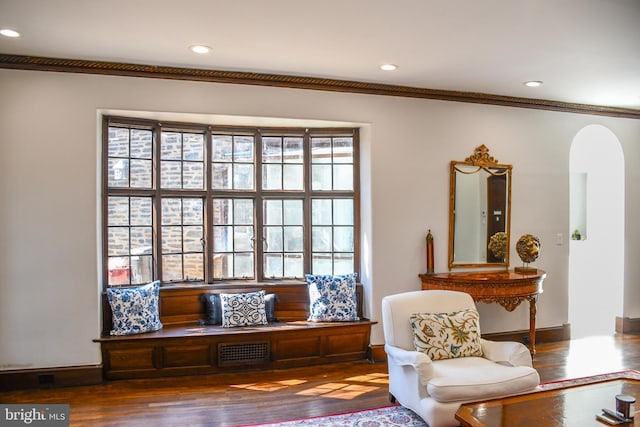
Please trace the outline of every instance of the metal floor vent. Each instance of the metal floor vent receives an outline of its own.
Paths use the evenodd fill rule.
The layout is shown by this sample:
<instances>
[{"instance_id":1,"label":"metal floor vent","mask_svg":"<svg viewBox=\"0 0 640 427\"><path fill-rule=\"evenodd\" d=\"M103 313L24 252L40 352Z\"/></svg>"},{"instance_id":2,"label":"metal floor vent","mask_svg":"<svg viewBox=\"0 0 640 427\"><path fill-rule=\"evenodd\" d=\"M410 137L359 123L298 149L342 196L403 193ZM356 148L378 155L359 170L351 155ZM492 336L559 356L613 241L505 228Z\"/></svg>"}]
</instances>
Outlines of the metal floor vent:
<instances>
[{"instance_id":1,"label":"metal floor vent","mask_svg":"<svg viewBox=\"0 0 640 427\"><path fill-rule=\"evenodd\" d=\"M218 353L219 365L234 365L251 364L267 362L269 359L269 342L260 342L258 343L222 344L219 344Z\"/></svg>"}]
</instances>

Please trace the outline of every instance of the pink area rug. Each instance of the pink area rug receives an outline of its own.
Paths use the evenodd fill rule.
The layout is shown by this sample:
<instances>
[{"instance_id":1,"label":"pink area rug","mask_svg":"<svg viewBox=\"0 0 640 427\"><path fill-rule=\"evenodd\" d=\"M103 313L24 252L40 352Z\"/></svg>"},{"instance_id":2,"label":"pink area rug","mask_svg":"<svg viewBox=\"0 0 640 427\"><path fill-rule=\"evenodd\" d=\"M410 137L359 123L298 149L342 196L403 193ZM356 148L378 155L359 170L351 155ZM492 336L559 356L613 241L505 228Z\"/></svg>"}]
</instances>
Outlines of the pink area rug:
<instances>
[{"instance_id":1,"label":"pink area rug","mask_svg":"<svg viewBox=\"0 0 640 427\"><path fill-rule=\"evenodd\" d=\"M263 424L252 424L237 427L360 427L392 427L396 426L415 427L427 427L426 423L412 411L401 406L396 405L339 414ZM572 387L616 379L633 379L640 380L640 371L634 370L623 371L578 378L549 382L539 385L534 392L546 391L555 389Z\"/></svg>"}]
</instances>

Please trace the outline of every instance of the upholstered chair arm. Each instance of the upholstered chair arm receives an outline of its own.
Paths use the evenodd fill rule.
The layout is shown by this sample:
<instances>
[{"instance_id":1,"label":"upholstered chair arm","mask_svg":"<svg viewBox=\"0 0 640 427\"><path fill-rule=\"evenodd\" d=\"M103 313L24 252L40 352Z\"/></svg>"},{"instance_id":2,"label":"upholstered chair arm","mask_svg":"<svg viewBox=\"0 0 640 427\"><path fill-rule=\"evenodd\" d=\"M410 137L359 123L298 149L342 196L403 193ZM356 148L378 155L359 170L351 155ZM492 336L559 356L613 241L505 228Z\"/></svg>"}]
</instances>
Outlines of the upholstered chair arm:
<instances>
[{"instance_id":1,"label":"upholstered chair arm","mask_svg":"<svg viewBox=\"0 0 640 427\"><path fill-rule=\"evenodd\" d=\"M420 382L422 385L426 385L433 375L433 368L431 359L424 353L416 351L410 351L387 344L385 344L385 349L389 363L399 366L412 366L417 371Z\"/></svg>"},{"instance_id":2,"label":"upholstered chair arm","mask_svg":"<svg viewBox=\"0 0 640 427\"><path fill-rule=\"evenodd\" d=\"M532 358L528 348L520 342L504 342L492 341L481 339L481 344L484 355L484 357L495 362L513 366L523 366L532 367Z\"/></svg>"}]
</instances>

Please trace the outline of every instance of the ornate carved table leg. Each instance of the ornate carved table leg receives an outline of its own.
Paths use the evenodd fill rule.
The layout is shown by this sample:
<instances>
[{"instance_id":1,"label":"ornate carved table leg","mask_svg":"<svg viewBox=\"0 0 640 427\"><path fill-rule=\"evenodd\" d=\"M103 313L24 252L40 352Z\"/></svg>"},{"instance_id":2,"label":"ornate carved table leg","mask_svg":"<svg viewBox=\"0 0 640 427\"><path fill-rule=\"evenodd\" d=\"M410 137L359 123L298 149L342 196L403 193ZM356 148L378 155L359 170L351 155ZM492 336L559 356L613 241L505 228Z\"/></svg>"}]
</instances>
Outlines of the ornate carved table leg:
<instances>
[{"instance_id":1,"label":"ornate carved table leg","mask_svg":"<svg viewBox=\"0 0 640 427\"><path fill-rule=\"evenodd\" d=\"M529 325L529 337L530 351L533 356L536 352L536 341L535 343L536 328L535 321L537 308L536 307L537 295L528 297L529 303L530 314Z\"/></svg>"}]
</instances>

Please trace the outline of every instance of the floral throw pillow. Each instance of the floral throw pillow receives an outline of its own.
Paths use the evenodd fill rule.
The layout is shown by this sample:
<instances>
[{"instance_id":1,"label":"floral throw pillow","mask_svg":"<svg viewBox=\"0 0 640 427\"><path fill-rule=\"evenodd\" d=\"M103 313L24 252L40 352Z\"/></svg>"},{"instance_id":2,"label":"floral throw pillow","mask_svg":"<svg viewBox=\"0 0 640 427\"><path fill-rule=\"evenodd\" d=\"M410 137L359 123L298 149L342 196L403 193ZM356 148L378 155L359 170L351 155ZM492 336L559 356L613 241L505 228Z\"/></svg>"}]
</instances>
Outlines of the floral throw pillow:
<instances>
[{"instance_id":1,"label":"floral throw pillow","mask_svg":"<svg viewBox=\"0 0 640 427\"><path fill-rule=\"evenodd\" d=\"M338 275L337 276L327 275L306 275L306 279L309 291L310 305L310 314L307 321L329 322L334 321L355 321L359 320L357 312L356 283L356 274Z\"/></svg>"},{"instance_id":2,"label":"floral throw pillow","mask_svg":"<svg viewBox=\"0 0 640 427\"><path fill-rule=\"evenodd\" d=\"M146 285L133 287L113 287L107 288L107 296L112 312L112 326L111 335L128 335L139 334L158 330L164 325L160 322L159 311L159 290L160 282L156 281Z\"/></svg>"},{"instance_id":3,"label":"floral throw pillow","mask_svg":"<svg viewBox=\"0 0 640 427\"><path fill-rule=\"evenodd\" d=\"M453 358L483 355L480 340L479 314L474 308L450 313L414 313L409 317L414 334L414 343L416 350L424 353L433 360L439 360Z\"/></svg>"},{"instance_id":4,"label":"floral throw pillow","mask_svg":"<svg viewBox=\"0 0 640 427\"><path fill-rule=\"evenodd\" d=\"M261 290L255 292L232 294L220 294L222 313L222 327L228 327L266 325L267 317L265 307L265 291Z\"/></svg>"}]
</instances>

